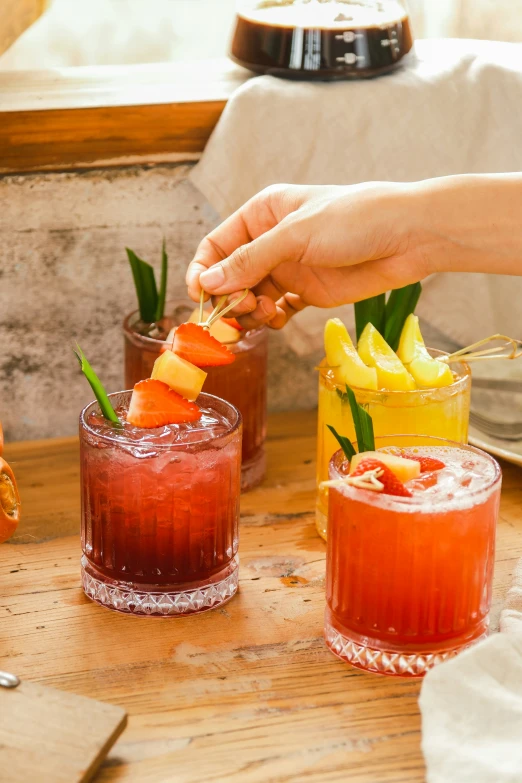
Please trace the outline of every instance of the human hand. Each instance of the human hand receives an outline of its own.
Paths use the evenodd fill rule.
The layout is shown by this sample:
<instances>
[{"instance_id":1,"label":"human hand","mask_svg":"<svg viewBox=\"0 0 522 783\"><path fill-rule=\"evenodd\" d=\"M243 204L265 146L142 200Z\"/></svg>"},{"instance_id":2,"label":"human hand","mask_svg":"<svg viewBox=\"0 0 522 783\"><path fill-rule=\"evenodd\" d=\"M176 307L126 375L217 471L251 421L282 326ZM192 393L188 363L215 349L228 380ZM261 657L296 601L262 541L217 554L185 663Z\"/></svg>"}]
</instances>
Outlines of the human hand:
<instances>
[{"instance_id":1,"label":"human hand","mask_svg":"<svg viewBox=\"0 0 522 783\"><path fill-rule=\"evenodd\" d=\"M188 270L186 279L191 297L198 302L202 286L212 297L229 293L230 301L246 288L252 290L234 312L244 326L253 327L266 323L280 329L292 315L308 306L331 307L358 300L417 281L432 271L418 245L413 241L408 218L411 213L411 184L370 183L355 186L306 186L278 185L260 192L203 239Z\"/></svg>"}]
</instances>

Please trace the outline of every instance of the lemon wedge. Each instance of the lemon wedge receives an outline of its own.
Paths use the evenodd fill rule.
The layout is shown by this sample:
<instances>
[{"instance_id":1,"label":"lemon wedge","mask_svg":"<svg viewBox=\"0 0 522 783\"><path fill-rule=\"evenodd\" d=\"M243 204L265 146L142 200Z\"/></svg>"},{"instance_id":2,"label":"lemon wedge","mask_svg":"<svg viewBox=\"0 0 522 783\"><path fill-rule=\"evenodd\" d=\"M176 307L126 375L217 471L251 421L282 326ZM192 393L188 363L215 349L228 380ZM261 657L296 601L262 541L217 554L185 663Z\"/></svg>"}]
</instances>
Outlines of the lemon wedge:
<instances>
[{"instance_id":1,"label":"lemon wedge","mask_svg":"<svg viewBox=\"0 0 522 783\"><path fill-rule=\"evenodd\" d=\"M343 322L338 318L328 319L325 326L324 339L326 356L328 365L334 369L334 375L337 383L356 387L376 390L378 388L377 373L374 368L366 366L358 354Z\"/></svg>"},{"instance_id":2,"label":"lemon wedge","mask_svg":"<svg viewBox=\"0 0 522 783\"><path fill-rule=\"evenodd\" d=\"M379 332L372 324L368 323L361 334L358 345L358 352L360 357L365 364L376 369L379 388L390 390L408 391L416 389L416 383L397 355L391 348Z\"/></svg>"},{"instance_id":3,"label":"lemon wedge","mask_svg":"<svg viewBox=\"0 0 522 783\"><path fill-rule=\"evenodd\" d=\"M402 330L397 354L414 379L419 388L436 388L449 385L454 382L453 375L448 365L431 357L425 346L417 316L410 314L406 320Z\"/></svg>"}]
</instances>

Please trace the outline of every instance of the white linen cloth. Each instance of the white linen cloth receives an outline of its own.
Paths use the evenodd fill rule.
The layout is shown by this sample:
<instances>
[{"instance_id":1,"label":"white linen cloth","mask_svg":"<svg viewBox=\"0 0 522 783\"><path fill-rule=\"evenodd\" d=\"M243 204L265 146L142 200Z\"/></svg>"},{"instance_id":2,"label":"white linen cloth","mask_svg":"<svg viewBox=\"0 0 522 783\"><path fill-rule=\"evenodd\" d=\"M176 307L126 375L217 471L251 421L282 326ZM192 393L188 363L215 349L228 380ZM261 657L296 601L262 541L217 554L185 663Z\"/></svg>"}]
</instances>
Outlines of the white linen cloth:
<instances>
[{"instance_id":1,"label":"white linen cloth","mask_svg":"<svg viewBox=\"0 0 522 783\"><path fill-rule=\"evenodd\" d=\"M432 669L424 679L419 702L422 715L422 748L427 766L427 783L520 783L522 779L522 559L518 564L500 621L500 632L451 660Z\"/></svg>"},{"instance_id":2,"label":"white linen cloth","mask_svg":"<svg viewBox=\"0 0 522 783\"><path fill-rule=\"evenodd\" d=\"M370 180L409 181L457 173L505 172L522 170L522 44L441 39L417 41L416 53L409 64L386 76L371 80L324 83L298 82L263 76L251 79L232 96L191 178L223 218L257 192L272 183L349 184ZM433 276L426 281L418 312L429 323L461 346L496 332L520 335L518 304L522 296L522 278L455 274ZM307 354L321 347L325 312L307 309L283 330L293 350ZM351 306L335 311L350 323Z\"/></svg>"}]
</instances>

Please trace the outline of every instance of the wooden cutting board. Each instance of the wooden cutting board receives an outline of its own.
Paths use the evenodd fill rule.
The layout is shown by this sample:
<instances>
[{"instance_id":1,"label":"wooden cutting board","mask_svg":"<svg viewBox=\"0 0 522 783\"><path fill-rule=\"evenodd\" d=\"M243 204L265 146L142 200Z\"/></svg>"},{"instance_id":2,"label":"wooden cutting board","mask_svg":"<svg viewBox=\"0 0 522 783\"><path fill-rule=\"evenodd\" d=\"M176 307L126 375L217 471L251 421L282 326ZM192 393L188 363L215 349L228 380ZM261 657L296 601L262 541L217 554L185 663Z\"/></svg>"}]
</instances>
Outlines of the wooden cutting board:
<instances>
[{"instance_id":1,"label":"wooden cutting board","mask_svg":"<svg viewBox=\"0 0 522 783\"><path fill-rule=\"evenodd\" d=\"M34 781L41 783L78 783L91 780L107 753L126 726L127 716L122 708L30 682L22 682L16 687L0 687L0 778L3 783L27 783Z\"/></svg>"}]
</instances>

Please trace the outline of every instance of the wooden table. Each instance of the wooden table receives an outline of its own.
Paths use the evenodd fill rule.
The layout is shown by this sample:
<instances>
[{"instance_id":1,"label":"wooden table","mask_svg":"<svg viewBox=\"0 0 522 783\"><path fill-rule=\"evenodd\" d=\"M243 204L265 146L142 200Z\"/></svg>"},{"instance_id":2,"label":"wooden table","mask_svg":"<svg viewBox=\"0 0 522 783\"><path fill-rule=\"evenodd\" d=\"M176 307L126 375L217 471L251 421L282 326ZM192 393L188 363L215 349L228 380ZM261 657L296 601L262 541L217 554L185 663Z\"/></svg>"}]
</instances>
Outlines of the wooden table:
<instances>
[{"instance_id":1,"label":"wooden table","mask_svg":"<svg viewBox=\"0 0 522 783\"><path fill-rule=\"evenodd\" d=\"M112 613L88 601L81 591L79 577L79 476L77 440L73 439L13 444L6 451L17 472L24 505L24 522L14 543L0 546L0 667L27 679L121 705L129 712L129 724L95 780L144 783L243 783L298 782L407 783L426 779L420 748L419 683L367 675L335 659L321 639L324 602L325 547L314 528L315 414L296 413L272 416L269 423L268 476L263 486L242 498L240 594L221 609L186 619L139 618ZM494 615L498 613L516 558L522 554L521 472L507 464L498 536Z\"/></svg>"}]
</instances>

